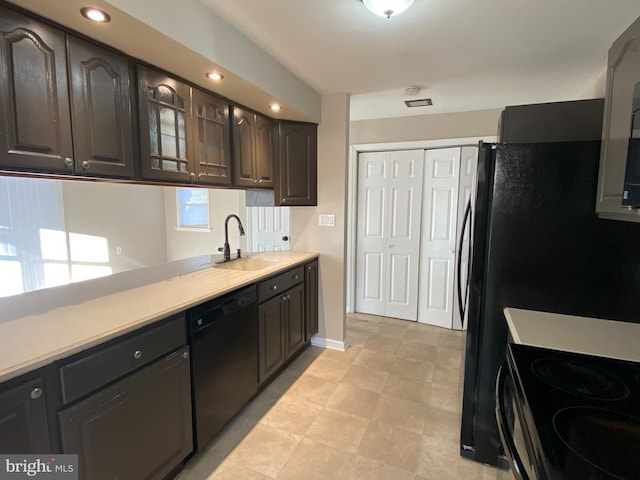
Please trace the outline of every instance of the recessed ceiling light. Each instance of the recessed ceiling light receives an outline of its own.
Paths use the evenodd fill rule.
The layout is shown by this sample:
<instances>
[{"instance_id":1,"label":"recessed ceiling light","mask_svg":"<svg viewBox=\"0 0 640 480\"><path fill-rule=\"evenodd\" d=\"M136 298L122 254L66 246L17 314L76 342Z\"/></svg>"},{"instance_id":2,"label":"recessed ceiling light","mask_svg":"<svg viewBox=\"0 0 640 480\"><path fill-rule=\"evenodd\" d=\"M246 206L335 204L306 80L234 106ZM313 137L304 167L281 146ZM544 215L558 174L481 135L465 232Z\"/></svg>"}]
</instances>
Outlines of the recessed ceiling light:
<instances>
[{"instance_id":1,"label":"recessed ceiling light","mask_svg":"<svg viewBox=\"0 0 640 480\"><path fill-rule=\"evenodd\" d=\"M433 105L432 100L431 98L423 98L425 99L409 100L405 100L404 102L407 107L418 107L431 106Z\"/></svg>"},{"instance_id":2,"label":"recessed ceiling light","mask_svg":"<svg viewBox=\"0 0 640 480\"><path fill-rule=\"evenodd\" d=\"M282 106L278 104L271 104L269 107L272 111L277 112L281 110L282 110Z\"/></svg>"},{"instance_id":3,"label":"recessed ceiling light","mask_svg":"<svg viewBox=\"0 0 640 480\"><path fill-rule=\"evenodd\" d=\"M92 21L99 23L106 23L110 21L110 16L105 12L99 9L90 7L85 7L81 9L81 14L86 18Z\"/></svg>"},{"instance_id":4,"label":"recessed ceiling light","mask_svg":"<svg viewBox=\"0 0 640 480\"><path fill-rule=\"evenodd\" d=\"M225 76L220 73L216 72L210 72L206 74L206 77L212 80L218 81L223 79L224 77Z\"/></svg>"}]
</instances>

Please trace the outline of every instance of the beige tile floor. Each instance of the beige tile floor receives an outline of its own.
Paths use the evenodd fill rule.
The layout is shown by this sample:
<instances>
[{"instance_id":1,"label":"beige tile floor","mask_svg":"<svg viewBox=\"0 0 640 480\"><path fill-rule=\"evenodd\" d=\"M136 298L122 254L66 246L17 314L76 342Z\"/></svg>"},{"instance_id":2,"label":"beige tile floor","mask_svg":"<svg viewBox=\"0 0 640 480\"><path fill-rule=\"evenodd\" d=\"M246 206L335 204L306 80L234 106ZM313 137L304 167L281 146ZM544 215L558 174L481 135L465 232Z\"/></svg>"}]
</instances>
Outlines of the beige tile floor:
<instances>
[{"instance_id":1,"label":"beige tile floor","mask_svg":"<svg viewBox=\"0 0 640 480\"><path fill-rule=\"evenodd\" d=\"M191 460L177 478L181 480L270 480L378 480L494 480L498 474L494 468L463 459L459 455L460 408L461 404L460 371L464 338L462 333L394 319L357 314L348 316L347 327L350 347L344 352L309 347L238 415L213 442Z\"/></svg>"}]
</instances>

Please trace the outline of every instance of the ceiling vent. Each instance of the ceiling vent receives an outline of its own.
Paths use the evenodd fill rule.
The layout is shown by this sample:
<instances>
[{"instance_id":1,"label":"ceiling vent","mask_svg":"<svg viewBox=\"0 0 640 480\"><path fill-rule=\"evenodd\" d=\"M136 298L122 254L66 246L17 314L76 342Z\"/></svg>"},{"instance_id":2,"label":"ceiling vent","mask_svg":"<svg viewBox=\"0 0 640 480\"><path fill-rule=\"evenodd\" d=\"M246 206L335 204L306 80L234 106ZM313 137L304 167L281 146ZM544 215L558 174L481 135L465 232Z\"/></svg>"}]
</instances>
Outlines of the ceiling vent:
<instances>
[{"instance_id":1,"label":"ceiling vent","mask_svg":"<svg viewBox=\"0 0 640 480\"><path fill-rule=\"evenodd\" d=\"M404 102L406 106L410 108L417 107L431 106L433 105L432 100L431 98L425 98L423 99L409 100L405 100Z\"/></svg>"}]
</instances>

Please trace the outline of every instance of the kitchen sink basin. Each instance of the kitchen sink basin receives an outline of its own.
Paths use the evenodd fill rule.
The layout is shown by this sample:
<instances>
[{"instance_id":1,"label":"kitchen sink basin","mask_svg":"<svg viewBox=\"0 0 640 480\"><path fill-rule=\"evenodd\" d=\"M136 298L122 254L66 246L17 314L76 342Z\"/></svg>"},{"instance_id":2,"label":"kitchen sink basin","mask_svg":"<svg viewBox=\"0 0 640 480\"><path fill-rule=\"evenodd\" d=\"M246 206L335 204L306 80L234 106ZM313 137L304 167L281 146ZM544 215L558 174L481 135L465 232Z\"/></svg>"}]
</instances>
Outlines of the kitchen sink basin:
<instances>
[{"instance_id":1,"label":"kitchen sink basin","mask_svg":"<svg viewBox=\"0 0 640 480\"><path fill-rule=\"evenodd\" d=\"M246 258L237 259L214 265L215 268L232 270L243 271L257 271L278 264L282 260L259 257L248 257Z\"/></svg>"}]
</instances>

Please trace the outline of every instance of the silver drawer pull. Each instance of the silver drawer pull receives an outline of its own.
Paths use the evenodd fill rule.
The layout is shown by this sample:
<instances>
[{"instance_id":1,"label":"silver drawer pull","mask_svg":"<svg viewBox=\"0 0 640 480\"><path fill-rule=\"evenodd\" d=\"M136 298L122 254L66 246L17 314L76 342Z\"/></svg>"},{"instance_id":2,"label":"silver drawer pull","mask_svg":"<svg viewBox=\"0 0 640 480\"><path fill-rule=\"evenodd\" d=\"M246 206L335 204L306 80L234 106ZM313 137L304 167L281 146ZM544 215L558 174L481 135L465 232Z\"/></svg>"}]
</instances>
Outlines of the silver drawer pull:
<instances>
[{"instance_id":1,"label":"silver drawer pull","mask_svg":"<svg viewBox=\"0 0 640 480\"><path fill-rule=\"evenodd\" d=\"M30 398L33 400L37 400L38 399L42 396L43 392L43 391L41 388L37 387L33 389L30 394Z\"/></svg>"},{"instance_id":2,"label":"silver drawer pull","mask_svg":"<svg viewBox=\"0 0 640 480\"><path fill-rule=\"evenodd\" d=\"M272 291L276 291L277 289L277 285L273 285L270 287Z\"/></svg>"},{"instance_id":3,"label":"silver drawer pull","mask_svg":"<svg viewBox=\"0 0 640 480\"><path fill-rule=\"evenodd\" d=\"M294 280L298 280L299 278L299 274L298 276L297 274L293 276Z\"/></svg>"},{"instance_id":4,"label":"silver drawer pull","mask_svg":"<svg viewBox=\"0 0 640 480\"><path fill-rule=\"evenodd\" d=\"M142 352L140 350L136 350L133 355L135 359L140 359L142 356Z\"/></svg>"},{"instance_id":5,"label":"silver drawer pull","mask_svg":"<svg viewBox=\"0 0 640 480\"><path fill-rule=\"evenodd\" d=\"M189 357L189 352L185 351L182 356L183 356L183 359L188 359Z\"/></svg>"}]
</instances>

